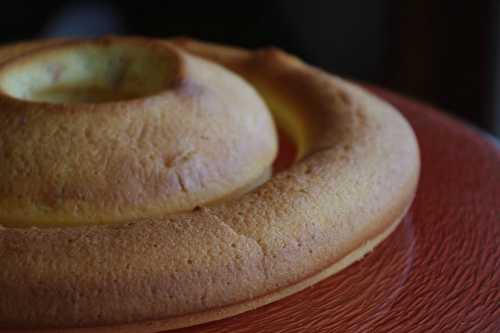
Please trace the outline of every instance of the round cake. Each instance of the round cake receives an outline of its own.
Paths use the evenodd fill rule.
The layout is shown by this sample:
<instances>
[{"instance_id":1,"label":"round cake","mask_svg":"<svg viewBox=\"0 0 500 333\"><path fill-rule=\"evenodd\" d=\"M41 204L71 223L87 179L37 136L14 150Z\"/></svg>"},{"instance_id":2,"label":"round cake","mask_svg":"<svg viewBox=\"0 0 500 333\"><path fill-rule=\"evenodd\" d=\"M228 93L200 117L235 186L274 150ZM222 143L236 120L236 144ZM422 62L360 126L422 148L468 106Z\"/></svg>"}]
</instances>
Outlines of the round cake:
<instances>
[{"instance_id":1,"label":"round cake","mask_svg":"<svg viewBox=\"0 0 500 333\"><path fill-rule=\"evenodd\" d=\"M417 185L420 165L418 147L411 127L394 108L351 83L310 66L278 49L250 51L184 39L163 40L132 37L108 37L89 40L47 40L16 44L0 48L0 265L0 331L10 332L151 332L188 326L239 314L295 293L331 275L364 256L395 229L412 202Z\"/></svg>"}]
</instances>

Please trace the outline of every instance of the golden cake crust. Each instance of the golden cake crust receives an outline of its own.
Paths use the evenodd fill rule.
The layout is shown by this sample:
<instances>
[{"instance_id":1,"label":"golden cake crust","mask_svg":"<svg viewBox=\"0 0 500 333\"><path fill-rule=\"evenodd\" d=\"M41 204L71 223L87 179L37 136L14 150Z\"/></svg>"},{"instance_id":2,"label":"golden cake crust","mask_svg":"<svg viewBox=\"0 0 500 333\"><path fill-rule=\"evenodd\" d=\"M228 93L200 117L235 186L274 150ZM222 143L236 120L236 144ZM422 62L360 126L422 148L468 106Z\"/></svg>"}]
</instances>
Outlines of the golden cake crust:
<instances>
[{"instance_id":1,"label":"golden cake crust","mask_svg":"<svg viewBox=\"0 0 500 333\"><path fill-rule=\"evenodd\" d=\"M363 256L394 229L410 205L417 185L420 163L417 143L409 125L392 107L352 84L307 65L281 51L273 49L251 52L187 40L174 40L175 44L192 53L220 63L241 75L255 87L298 143L300 160L288 169L277 174L260 187L236 199L208 207L201 207L186 213L134 220L124 224L54 228L0 228L0 251L3 268L0 272L0 327L39 329L79 328L76 332L149 332L192 325L233 315L268 303L304 288L332 274ZM283 107L294 116L283 115Z\"/></svg>"},{"instance_id":2,"label":"golden cake crust","mask_svg":"<svg viewBox=\"0 0 500 333\"><path fill-rule=\"evenodd\" d=\"M14 72L35 72L29 81L49 81L50 85L61 84L55 81L75 81L70 75L80 67L87 74L93 66L98 73L109 71L108 77L101 77L85 84L103 85L102 81L109 81L114 95L127 84L136 89L148 84L159 91L149 97L96 103L52 103L41 101L26 101L11 97L4 92L0 96L0 118L2 150L6 157L0 167L0 220L5 225L32 225L35 220L39 225L106 223L190 210L197 206L220 200L256 181L269 169L277 151L277 139L273 121L263 101L245 81L220 66L187 54L161 41L114 37L90 42L83 41L62 43L57 46L29 52L18 60L4 62L0 67L0 91L34 85L20 75L18 80L8 80ZM148 75L166 81L153 85L147 80ZM113 53L113 59L102 59L105 53ZM140 83L138 76L146 76ZM4 57L10 53L8 47Z\"/></svg>"}]
</instances>

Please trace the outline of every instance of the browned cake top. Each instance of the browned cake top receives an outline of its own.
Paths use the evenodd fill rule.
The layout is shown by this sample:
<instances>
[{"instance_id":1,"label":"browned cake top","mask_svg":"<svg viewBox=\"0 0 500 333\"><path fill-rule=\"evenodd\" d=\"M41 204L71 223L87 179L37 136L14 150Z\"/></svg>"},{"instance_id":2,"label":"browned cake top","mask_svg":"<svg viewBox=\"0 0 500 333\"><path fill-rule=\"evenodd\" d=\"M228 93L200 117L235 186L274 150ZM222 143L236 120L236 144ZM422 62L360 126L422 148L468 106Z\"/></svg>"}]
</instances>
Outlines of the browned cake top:
<instances>
[{"instance_id":1,"label":"browned cake top","mask_svg":"<svg viewBox=\"0 0 500 333\"><path fill-rule=\"evenodd\" d=\"M277 151L277 140L273 120L263 101L249 84L223 67L187 54L164 42L138 39L110 38L92 41L68 42L31 51L3 63L0 67L0 182L0 224L12 226L74 225L129 221L134 219L184 211L231 196L252 185L268 174ZM15 46L1 50L0 62L16 52Z\"/></svg>"}]
</instances>

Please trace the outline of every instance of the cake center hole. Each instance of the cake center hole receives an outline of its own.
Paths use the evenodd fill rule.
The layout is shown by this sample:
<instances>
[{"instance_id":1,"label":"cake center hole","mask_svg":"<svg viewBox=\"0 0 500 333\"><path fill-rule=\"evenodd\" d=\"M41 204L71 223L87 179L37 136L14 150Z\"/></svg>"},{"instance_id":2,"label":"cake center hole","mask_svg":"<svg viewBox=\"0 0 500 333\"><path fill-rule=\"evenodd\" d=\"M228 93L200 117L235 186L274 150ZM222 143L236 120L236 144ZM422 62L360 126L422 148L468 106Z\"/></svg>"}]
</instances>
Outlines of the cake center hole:
<instances>
[{"instance_id":1,"label":"cake center hole","mask_svg":"<svg viewBox=\"0 0 500 333\"><path fill-rule=\"evenodd\" d=\"M153 95L169 88L175 80L178 74L178 63L176 55L169 51L155 49L147 45L121 42L106 43L90 42L86 43L64 44L60 46L32 53L5 63L0 70L0 89L6 94L19 99L31 101L57 103L100 103L134 99Z\"/></svg>"},{"instance_id":2,"label":"cake center hole","mask_svg":"<svg viewBox=\"0 0 500 333\"><path fill-rule=\"evenodd\" d=\"M288 168L292 166L296 162L298 153L296 144L290 135L284 130L278 127L279 150L274 162L273 163L273 173L275 174Z\"/></svg>"}]
</instances>

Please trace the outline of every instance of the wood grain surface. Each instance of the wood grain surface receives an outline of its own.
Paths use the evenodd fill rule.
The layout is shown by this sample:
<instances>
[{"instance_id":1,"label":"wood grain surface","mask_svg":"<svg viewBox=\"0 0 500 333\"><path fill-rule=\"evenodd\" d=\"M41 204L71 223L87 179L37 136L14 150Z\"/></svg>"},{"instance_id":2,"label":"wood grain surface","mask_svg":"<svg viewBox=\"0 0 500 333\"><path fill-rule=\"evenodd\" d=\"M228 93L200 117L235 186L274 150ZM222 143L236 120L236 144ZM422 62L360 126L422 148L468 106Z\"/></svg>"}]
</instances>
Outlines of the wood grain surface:
<instances>
[{"instance_id":1,"label":"wood grain surface","mask_svg":"<svg viewBox=\"0 0 500 333\"><path fill-rule=\"evenodd\" d=\"M210 332L271 332L275 333L336 332L500 332L500 149L497 143L480 132L446 116L429 106L418 103L372 86L372 91L393 104L407 117L417 134L422 154L422 173L416 200L407 217L392 235L361 261L332 277L288 298L250 312L220 321L175 331L179 333Z\"/></svg>"}]
</instances>

